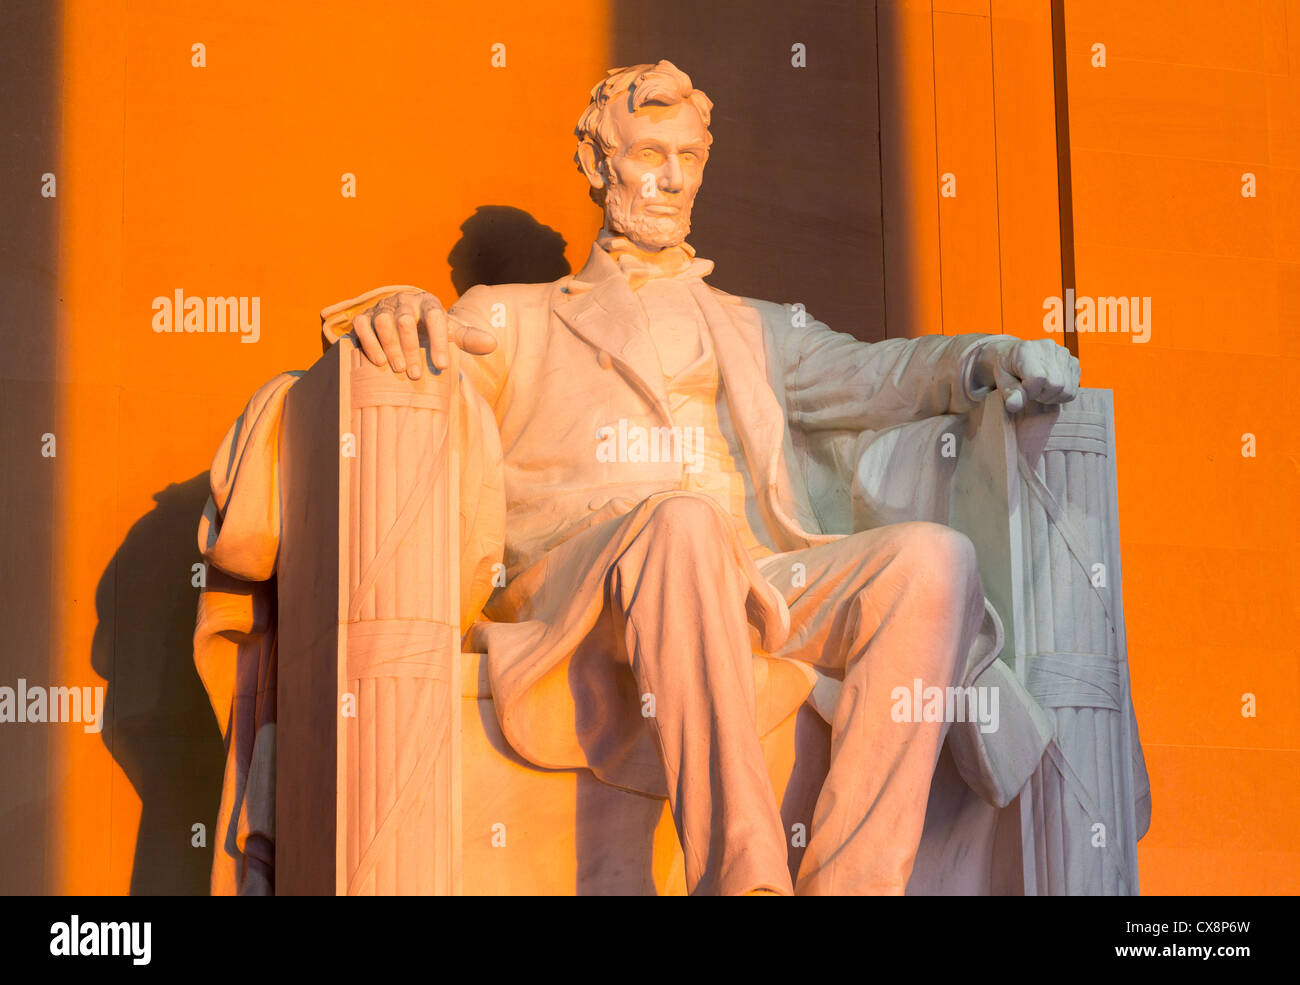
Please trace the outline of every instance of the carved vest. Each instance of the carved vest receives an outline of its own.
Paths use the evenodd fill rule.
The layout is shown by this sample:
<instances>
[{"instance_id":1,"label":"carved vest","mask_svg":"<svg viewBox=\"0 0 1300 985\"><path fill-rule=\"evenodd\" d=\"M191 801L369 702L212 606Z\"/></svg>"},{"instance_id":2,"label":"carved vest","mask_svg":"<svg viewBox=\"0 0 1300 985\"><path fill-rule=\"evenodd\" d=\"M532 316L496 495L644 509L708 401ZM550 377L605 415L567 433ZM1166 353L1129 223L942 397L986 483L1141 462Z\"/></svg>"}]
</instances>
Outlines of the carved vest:
<instances>
[{"instance_id":1,"label":"carved vest","mask_svg":"<svg viewBox=\"0 0 1300 985\"><path fill-rule=\"evenodd\" d=\"M679 366L695 353L696 357L672 376L664 374L674 438L682 452L681 488L709 496L727 511L751 557L774 553L759 514L752 482L741 445L730 418L715 353L705 321L688 289L680 282L655 279L637 292L650 320L650 330L664 366ZM690 332L687 319L694 319L695 332ZM674 321L670 328L666 323L668 317Z\"/></svg>"}]
</instances>

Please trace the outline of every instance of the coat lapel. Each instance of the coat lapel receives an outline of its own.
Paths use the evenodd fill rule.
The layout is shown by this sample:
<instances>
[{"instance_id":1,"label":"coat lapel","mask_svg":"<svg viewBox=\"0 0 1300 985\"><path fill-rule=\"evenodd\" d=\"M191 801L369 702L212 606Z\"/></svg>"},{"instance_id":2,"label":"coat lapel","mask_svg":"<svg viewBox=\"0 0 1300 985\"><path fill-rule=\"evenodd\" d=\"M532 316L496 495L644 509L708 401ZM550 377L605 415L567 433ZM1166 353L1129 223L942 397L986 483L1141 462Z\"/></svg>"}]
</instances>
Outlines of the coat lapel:
<instances>
[{"instance_id":1,"label":"coat lapel","mask_svg":"<svg viewBox=\"0 0 1300 985\"><path fill-rule=\"evenodd\" d=\"M669 415L666 387L661 364L650 334L644 310L614 261L598 246L594 245L588 262L566 288L573 298L558 305L553 311L568 328L592 345L599 353L607 354L612 364L655 406L667 422Z\"/></svg>"},{"instance_id":2,"label":"coat lapel","mask_svg":"<svg viewBox=\"0 0 1300 985\"><path fill-rule=\"evenodd\" d=\"M737 432L740 438L759 499L774 524L786 533L791 549L819 542L818 534L810 534L796 518L801 512L786 462L793 456L785 415L770 382L766 364L767 357L762 320L753 309L724 294L724 304L710 287L699 281L691 287L713 338L728 405Z\"/></svg>"}]
</instances>

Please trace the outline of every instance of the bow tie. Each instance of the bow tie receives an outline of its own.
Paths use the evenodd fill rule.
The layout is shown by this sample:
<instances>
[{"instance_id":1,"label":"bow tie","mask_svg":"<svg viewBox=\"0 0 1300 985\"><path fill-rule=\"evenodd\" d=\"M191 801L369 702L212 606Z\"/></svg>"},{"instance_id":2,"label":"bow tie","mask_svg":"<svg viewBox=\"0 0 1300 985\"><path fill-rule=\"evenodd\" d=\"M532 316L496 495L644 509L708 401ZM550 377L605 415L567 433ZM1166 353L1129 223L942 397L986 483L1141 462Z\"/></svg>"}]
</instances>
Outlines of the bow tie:
<instances>
[{"instance_id":1,"label":"bow tie","mask_svg":"<svg viewBox=\"0 0 1300 985\"><path fill-rule=\"evenodd\" d=\"M666 248L653 254L644 253L624 237L602 230L597 240L598 245L614 259L632 289L637 290L649 280L659 278L667 278L681 280L696 280L709 275L715 266L712 261L695 257L695 250L685 242L677 246Z\"/></svg>"}]
</instances>

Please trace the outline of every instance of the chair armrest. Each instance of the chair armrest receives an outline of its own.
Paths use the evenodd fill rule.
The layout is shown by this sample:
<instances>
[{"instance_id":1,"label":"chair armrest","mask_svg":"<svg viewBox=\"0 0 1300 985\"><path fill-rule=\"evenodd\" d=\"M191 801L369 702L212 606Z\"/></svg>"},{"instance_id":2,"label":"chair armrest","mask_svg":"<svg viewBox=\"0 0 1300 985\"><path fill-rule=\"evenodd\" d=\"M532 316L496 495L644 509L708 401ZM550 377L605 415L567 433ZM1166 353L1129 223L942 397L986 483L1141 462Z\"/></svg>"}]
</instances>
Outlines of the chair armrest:
<instances>
[{"instance_id":1,"label":"chair armrest","mask_svg":"<svg viewBox=\"0 0 1300 985\"><path fill-rule=\"evenodd\" d=\"M1042 766L1021 795L1025 892L1085 894L1137 893L1136 841L1145 833L1150 791L1132 703L1123 607L1113 404L1110 391L1084 388L1075 400L1056 409L1032 405L1019 415L1008 415L997 394L971 415L954 479L950 523L974 541L986 594L1003 619L1006 641L1003 654L1034 701L1050 715L1055 733Z\"/></svg>"},{"instance_id":2,"label":"chair armrest","mask_svg":"<svg viewBox=\"0 0 1300 985\"><path fill-rule=\"evenodd\" d=\"M345 336L294 386L287 399L281 437L282 535L279 575L277 814L277 891L295 893L456 893L459 888L459 799L458 769L460 663L460 524L458 447L459 379L455 352L450 370L413 381L369 362Z\"/></svg>"}]
</instances>

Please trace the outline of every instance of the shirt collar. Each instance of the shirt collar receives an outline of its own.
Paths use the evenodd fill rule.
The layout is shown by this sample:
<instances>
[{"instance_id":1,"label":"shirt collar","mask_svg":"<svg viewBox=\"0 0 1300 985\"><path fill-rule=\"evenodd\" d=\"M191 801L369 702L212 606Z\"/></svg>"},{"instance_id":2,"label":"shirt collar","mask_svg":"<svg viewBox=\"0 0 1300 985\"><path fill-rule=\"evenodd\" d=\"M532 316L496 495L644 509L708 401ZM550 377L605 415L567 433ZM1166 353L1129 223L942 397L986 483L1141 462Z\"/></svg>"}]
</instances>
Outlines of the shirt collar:
<instances>
[{"instance_id":1,"label":"shirt collar","mask_svg":"<svg viewBox=\"0 0 1300 985\"><path fill-rule=\"evenodd\" d=\"M646 253L625 237L603 228L597 236L588 262L569 284L569 293L582 293L609 277L617 274L623 276L634 291L651 279L666 278L681 280L693 280L705 277L713 270L713 261L697 258L695 249L687 242L652 253Z\"/></svg>"}]
</instances>

